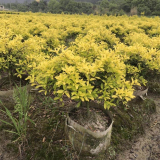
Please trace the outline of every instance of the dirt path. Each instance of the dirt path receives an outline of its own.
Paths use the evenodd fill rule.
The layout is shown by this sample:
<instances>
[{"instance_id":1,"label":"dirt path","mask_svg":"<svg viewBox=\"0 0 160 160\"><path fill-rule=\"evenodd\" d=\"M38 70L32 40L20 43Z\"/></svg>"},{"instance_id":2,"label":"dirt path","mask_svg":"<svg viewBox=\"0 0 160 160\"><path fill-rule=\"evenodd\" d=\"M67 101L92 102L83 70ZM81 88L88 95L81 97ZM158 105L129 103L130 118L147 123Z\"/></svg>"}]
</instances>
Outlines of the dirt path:
<instances>
[{"instance_id":1,"label":"dirt path","mask_svg":"<svg viewBox=\"0 0 160 160\"><path fill-rule=\"evenodd\" d=\"M125 151L119 155L117 156L116 160L160 160L160 95L148 95L149 98L154 100L156 104L157 108L157 113L152 116L151 118L151 122L150 126L145 129L145 134L138 138L133 144L131 149Z\"/></svg>"}]
</instances>

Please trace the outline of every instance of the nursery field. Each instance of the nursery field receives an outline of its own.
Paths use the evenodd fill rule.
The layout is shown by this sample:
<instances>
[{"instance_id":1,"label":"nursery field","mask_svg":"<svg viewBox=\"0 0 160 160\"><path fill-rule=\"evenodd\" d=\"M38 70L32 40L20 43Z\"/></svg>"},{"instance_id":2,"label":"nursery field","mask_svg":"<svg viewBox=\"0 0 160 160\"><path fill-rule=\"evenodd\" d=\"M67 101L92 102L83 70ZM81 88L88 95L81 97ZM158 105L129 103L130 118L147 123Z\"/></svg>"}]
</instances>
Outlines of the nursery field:
<instances>
[{"instance_id":1,"label":"nursery field","mask_svg":"<svg viewBox=\"0 0 160 160\"><path fill-rule=\"evenodd\" d=\"M157 17L153 18L139 17L135 16L131 17L123 16L117 17L109 16L75 15L36 15L31 13L28 15L10 15L4 14L0 15L1 21L0 32L0 70L8 72L11 75L16 75L21 78L23 74L28 75L28 80L39 87L43 88L44 91L55 90L58 94L58 98L61 98L63 94L70 96L66 89L70 88L74 91L71 97L72 100L77 98L82 101L92 99L96 99L98 94L95 93L98 91L94 84L98 85L103 81L102 77L107 76L101 86L101 90L99 90L103 95L100 99L105 99L106 105L110 106L114 104L109 100L118 98L124 101L127 101L133 98L132 93L133 92L132 85L146 85L147 79L152 75L158 74L160 70L160 25L160 19ZM77 91L76 90L77 88L86 90L88 94L84 95ZM104 84L107 83L108 94L103 92ZM74 82L66 81L66 79L72 80ZM64 91L60 90L63 85ZM75 79L71 78L75 75ZM74 86L72 89L70 85ZM106 74L101 74L102 72Z\"/></svg>"},{"instance_id":2,"label":"nursery field","mask_svg":"<svg viewBox=\"0 0 160 160\"><path fill-rule=\"evenodd\" d=\"M0 143L5 146L5 152L0 145L0 156L3 155L2 160L20 159L39 159L50 160L65 159L69 160L84 159L79 157L81 152L76 152L65 134L64 127L66 117L71 105L80 108L86 102L86 115L93 115L88 112L96 111L90 106L91 102L97 103L102 105L104 109L109 109L114 117L113 131L113 137L111 141L111 146L101 160L114 159L119 152L130 146L129 141L134 140L135 136L139 135L144 132L144 126L149 124L151 119L151 114L156 111L156 106L153 100L144 97L148 91L158 95L160 92L160 17L154 17L151 18L134 16L130 17L126 16L71 15L59 14L54 15L49 13L45 14L39 13L34 14L30 13L8 14L4 13L0 14L0 114ZM157 149L153 158L159 159ZM98 128L88 127L95 132ZM105 118L101 118L105 121L109 120Z\"/></svg>"}]
</instances>

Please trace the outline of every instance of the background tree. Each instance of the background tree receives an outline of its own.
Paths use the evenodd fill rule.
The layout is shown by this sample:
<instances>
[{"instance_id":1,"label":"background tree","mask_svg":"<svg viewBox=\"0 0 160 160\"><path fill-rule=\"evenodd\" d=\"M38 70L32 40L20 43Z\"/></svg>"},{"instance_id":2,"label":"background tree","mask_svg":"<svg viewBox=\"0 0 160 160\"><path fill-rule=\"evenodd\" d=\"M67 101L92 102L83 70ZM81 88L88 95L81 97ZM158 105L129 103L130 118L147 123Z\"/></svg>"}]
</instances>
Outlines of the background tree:
<instances>
[{"instance_id":1,"label":"background tree","mask_svg":"<svg viewBox=\"0 0 160 160\"><path fill-rule=\"evenodd\" d=\"M100 3L100 12L103 14L107 13L109 10L109 4L110 4L108 0L102 0Z\"/></svg>"},{"instance_id":2,"label":"background tree","mask_svg":"<svg viewBox=\"0 0 160 160\"><path fill-rule=\"evenodd\" d=\"M66 11L67 9L67 5L73 0L59 0L61 10Z\"/></svg>"},{"instance_id":3,"label":"background tree","mask_svg":"<svg viewBox=\"0 0 160 160\"><path fill-rule=\"evenodd\" d=\"M38 8L40 12L46 12L47 10L47 2L43 0L40 0L39 5L38 3Z\"/></svg>"},{"instance_id":4,"label":"background tree","mask_svg":"<svg viewBox=\"0 0 160 160\"><path fill-rule=\"evenodd\" d=\"M39 3L37 1L33 1L33 2L29 4L29 10L33 12L38 12L39 10L39 6L38 8Z\"/></svg>"},{"instance_id":5,"label":"background tree","mask_svg":"<svg viewBox=\"0 0 160 160\"><path fill-rule=\"evenodd\" d=\"M139 4L138 6L138 10L139 16L142 12L143 13L146 15L151 15L151 11L149 7L143 4Z\"/></svg>"},{"instance_id":6,"label":"background tree","mask_svg":"<svg viewBox=\"0 0 160 160\"><path fill-rule=\"evenodd\" d=\"M86 14L92 14L90 13L97 14L106 14L119 15L126 14L131 15L131 11L133 14L133 9L136 10L133 15L136 14L141 15L142 11L147 16L157 15L158 17L160 14L160 0L41 0L38 2L34 0L21 0L22 3L5 3L5 8L16 11L20 11L24 12L26 11L39 12L44 12L59 13L63 12L72 14L76 13L81 14L82 12ZM7 2L9 1L4 1Z\"/></svg>"},{"instance_id":7,"label":"background tree","mask_svg":"<svg viewBox=\"0 0 160 160\"><path fill-rule=\"evenodd\" d=\"M63 11L61 10L60 9L60 3L56 0L50 0L48 4L48 12L55 13L60 13Z\"/></svg>"}]
</instances>

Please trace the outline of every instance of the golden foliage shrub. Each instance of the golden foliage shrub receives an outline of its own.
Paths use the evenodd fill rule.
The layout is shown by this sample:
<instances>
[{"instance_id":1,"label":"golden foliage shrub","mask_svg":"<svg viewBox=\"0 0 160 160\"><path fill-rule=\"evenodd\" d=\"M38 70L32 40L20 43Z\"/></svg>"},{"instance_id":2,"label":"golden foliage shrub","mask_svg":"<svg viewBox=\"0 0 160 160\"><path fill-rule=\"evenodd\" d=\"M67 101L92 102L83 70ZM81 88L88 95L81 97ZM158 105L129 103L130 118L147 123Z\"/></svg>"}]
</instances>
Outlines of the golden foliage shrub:
<instances>
[{"instance_id":1,"label":"golden foliage shrub","mask_svg":"<svg viewBox=\"0 0 160 160\"><path fill-rule=\"evenodd\" d=\"M39 87L42 87L45 92L50 91L54 92L58 99L62 100L62 96L66 95L73 100L87 101L92 100L97 100L104 101L105 108L116 104L119 100L125 103L133 97L133 90L132 86L136 84L146 84L147 78L151 72L159 73L160 69L160 18L158 17L151 18L134 16L130 17L126 16L114 16L74 15L66 15L38 14L29 13L25 14L20 13L19 15L10 15L0 14L1 23L0 28L0 70L4 70L15 74L20 77L24 74L28 73L28 78L33 85L35 84Z\"/></svg>"}]
</instances>

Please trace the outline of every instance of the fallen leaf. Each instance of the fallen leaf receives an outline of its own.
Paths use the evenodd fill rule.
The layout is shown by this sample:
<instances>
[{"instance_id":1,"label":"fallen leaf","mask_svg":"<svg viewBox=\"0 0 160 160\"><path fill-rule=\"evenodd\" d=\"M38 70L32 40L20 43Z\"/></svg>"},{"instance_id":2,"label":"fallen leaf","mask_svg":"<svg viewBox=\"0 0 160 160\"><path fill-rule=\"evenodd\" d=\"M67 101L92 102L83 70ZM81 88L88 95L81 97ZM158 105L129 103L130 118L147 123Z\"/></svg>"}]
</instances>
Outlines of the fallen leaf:
<instances>
[{"instance_id":1,"label":"fallen leaf","mask_svg":"<svg viewBox=\"0 0 160 160\"><path fill-rule=\"evenodd\" d=\"M44 143L46 139L45 136L42 141Z\"/></svg>"}]
</instances>

